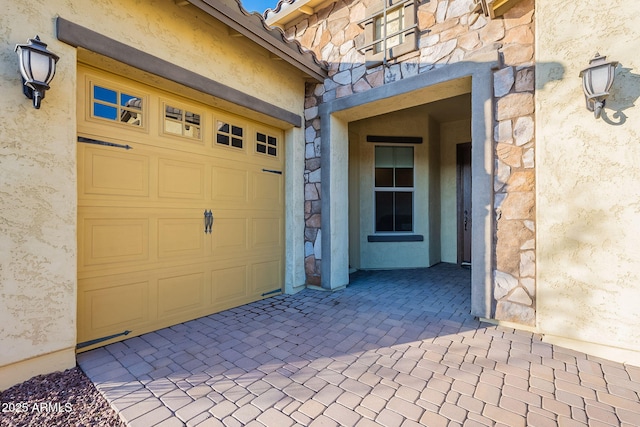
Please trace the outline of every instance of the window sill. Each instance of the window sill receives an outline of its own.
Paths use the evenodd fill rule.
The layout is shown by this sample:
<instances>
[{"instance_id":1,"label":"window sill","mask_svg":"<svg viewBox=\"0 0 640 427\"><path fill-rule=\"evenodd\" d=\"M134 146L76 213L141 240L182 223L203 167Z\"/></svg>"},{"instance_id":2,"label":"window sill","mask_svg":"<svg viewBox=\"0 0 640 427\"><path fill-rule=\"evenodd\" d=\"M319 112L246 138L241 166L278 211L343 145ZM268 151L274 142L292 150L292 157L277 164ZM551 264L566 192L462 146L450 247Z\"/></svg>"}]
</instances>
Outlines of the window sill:
<instances>
[{"instance_id":1,"label":"window sill","mask_svg":"<svg viewBox=\"0 0 640 427\"><path fill-rule=\"evenodd\" d=\"M420 242L424 241L424 235L408 234L400 234L398 235L369 235L367 238L369 242Z\"/></svg>"}]
</instances>

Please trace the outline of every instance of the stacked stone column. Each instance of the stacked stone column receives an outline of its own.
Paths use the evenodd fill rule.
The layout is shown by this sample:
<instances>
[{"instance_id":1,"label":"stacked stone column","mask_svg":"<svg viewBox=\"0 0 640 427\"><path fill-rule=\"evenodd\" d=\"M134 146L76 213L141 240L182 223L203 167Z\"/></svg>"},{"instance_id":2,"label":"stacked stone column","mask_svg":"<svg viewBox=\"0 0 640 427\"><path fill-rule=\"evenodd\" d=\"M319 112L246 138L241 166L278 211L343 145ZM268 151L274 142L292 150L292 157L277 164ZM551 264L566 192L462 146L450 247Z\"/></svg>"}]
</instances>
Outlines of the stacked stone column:
<instances>
[{"instance_id":1,"label":"stacked stone column","mask_svg":"<svg viewBox=\"0 0 640 427\"><path fill-rule=\"evenodd\" d=\"M319 286L321 281L321 170L320 129L320 120L318 116L318 106L324 92L324 85L308 84L306 89L305 110L305 161L304 182L305 202L304 206L305 212L305 271L307 284Z\"/></svg>"},{"instance_id":2,"label":"stacked stone column","mask_svg":"<svg viewBox=\"0 0 640 427\"><path fill-rule=\"evenodd\" d=\"M494 157L495 169L494 192L495 201L494 270L494 302L495 318L531 325L535 322L535 191L534 84L534 0L523 0L502 17L495 19L470 14L471 0L434 0L418 3L417 15L419 36L418 50L374 68L366 68L364 54L357 49L364 43L363 30L356 24L364 19L366 9L374 0L340 0L286 28L287 37L297 40L305 47L330 64L329 77L323 84L307 86L305 109L306 130L305 205L305 266L308 284L320 284L321 238L320 126L317 109L320 103L347 96L461 61L481 62L487 53L499 51L502 65L494 74Z\"/></svg>"}]
</instances>

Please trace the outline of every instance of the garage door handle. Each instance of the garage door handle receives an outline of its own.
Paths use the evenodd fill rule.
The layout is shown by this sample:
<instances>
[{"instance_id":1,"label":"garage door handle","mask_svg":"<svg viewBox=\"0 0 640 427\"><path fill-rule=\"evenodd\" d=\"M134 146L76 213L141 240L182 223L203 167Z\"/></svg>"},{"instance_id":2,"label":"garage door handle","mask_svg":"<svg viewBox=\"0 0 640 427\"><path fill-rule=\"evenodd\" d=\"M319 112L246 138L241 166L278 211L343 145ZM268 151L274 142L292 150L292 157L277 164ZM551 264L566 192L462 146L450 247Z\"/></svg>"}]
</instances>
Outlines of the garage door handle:
<instances>
[{"instance_id":1,"label":"garage door handle","mask_svg":"<svg viewBox=\"0 0 640 427\"><path fill-rule=\"evenodd\" d=\"M207 233L211 233L212 231L213 220L214 220L211 210L205 210L204 213L204 232Z\"/></svg>"}]
</instances>

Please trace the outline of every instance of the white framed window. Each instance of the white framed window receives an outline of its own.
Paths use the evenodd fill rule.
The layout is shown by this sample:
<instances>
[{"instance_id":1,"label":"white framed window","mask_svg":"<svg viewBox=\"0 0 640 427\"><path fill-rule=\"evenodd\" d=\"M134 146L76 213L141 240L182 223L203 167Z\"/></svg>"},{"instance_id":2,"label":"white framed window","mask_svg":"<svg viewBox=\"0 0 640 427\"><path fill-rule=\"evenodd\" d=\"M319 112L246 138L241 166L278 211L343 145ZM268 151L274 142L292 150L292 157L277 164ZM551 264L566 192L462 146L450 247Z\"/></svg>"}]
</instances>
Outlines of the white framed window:
<instances>
[{"instance_id":1,"label":"white framed window","mask_svg":"<svg viewBox=\"0 0 640 427\"><path fill-rule=\"evenodd\" d=\"M413 219L414 215L414 146L392 146L376 145L375 149L374 196L374 233L410 233L414 231Z\"/></svg>"},{"instance_id":2,"label":"white framed window","mask_svg":"<svg viewBox=\"0 0 640 427\"><path fill-rule=\"evenodd\" d=\"M367 18L360 23L365 29L365 45L359 49L365 53L367 66L371 67L413 51L417 49L416 0L383 0L366 9Z\"/></svg>"}]
</instances>

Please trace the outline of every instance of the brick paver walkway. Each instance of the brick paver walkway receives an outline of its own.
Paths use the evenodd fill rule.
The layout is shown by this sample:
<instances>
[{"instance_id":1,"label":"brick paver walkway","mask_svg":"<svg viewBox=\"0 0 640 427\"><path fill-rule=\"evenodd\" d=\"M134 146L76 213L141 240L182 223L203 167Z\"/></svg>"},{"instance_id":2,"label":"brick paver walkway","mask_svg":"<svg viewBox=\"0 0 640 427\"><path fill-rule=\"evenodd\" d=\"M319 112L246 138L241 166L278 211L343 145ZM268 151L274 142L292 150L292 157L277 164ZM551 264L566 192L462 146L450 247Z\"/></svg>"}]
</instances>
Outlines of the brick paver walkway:
<instances>
[{"instance_id":1,"label":"brick paver walkway","mask_svg":"<svg viewBox=\"0 0 640 427\"><path fill-rule=\"evenodd\" d=\"M640 368L627 366L543 343L537 335L478 322L470 314L470 271L443 264L428 269L356 273L347 289L332 293L307 289L295 295L278 296L97 349L77 356L82 368L130 426L158 426L395 426L636 426L640 425Z\"/></svg>"}]
</instances>

